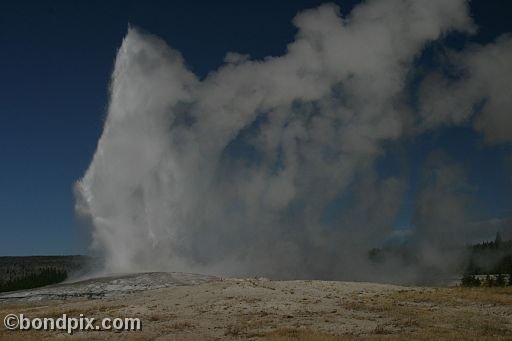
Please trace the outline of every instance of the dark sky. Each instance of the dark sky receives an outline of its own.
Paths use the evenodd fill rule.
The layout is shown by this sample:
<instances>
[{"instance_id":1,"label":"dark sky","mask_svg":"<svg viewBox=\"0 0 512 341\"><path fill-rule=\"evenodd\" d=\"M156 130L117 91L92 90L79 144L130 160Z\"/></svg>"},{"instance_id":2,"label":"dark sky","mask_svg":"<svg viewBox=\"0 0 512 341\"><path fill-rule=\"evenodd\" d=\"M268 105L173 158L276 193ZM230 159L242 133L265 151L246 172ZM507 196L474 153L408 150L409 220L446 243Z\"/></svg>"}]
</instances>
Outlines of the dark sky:
<instances>
[{"instance_id":1,"label":"dark sky","mask_svg":"<svg viewBox=\"0 0 512 341\"><path fill-rule=\"evenodd\" d=\"M74 218L72 185L87 169L100 135L108 101L108 84L116 52L130 23L162 38L173 47L181 51L190 68L201 77L220 65L226 52L233 51L250 54L254 58L282 54L295 33L291 20L298 11L320 5L323 1L203 1L1 1L0 9L0 255L63 254L86 252L87 235ZM470 129L454 128L419 137L404 151L389 154L377 165L382 173L404 172L399 159L402 152L411 155L407 171L411 173L410 199L414 196L415 167L430 150L440 147L467 165L470 170L470 177L479 187L483 219L512 214L507 210L511 205L510 191L501 180L508 175L502 155L510 151L509 145L482 149L478 136ZM491 41L503 32L512 32L511 5L509 1L473 0L471 4L472 12L480 31L472 38L451 37L445 42L452 45ZM396 227L405 227L410 221L411 200L406 199ZM345 14L358 1L336 1Z\"/></svg>"}]
</instances>

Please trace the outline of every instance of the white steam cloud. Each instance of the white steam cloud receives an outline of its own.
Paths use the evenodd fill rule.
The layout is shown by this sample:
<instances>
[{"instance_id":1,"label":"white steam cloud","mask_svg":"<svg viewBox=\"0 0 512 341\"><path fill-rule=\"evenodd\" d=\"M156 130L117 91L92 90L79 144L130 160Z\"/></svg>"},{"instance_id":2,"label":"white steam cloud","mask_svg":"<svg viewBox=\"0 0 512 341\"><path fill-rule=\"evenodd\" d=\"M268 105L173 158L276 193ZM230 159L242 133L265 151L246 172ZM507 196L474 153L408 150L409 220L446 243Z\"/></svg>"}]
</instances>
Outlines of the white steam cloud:
<instances>
[{"instance_id":1,"label":"white steam cloud","mask_svg":"<svg viewBox=\"0 0 512 341\"><path fill-rule=\"evenodd\" d=\"M509 84L512 73L512 36L505 35L498 38L495 42L485 46L474 45L461 52L448 51L450 61L461 75L455 79L451 79L439 73L432 73L424 82L422 88L422 115L421 119L423 127L431 128L440 124L453 123L458 124L471 119L476 129L484 133L486 141L493 144L512 141L512 98Z\"/></svg>"},{"instance_id":2,"label":"white steam cloud","mask_svg":"<svg viewBox=\"0 0 512 341\"><path fill-rule=\"evenodd\" d=\"M231 52L226 55L225 64L202 80L187 69L181 55L158 38L130 29L119 50L112 79L110 103L104 129L91 165L76 187L78 211L91 219L93 227L93 248L105 257L107 271L180 270L232 275L265 275L279 277L303 277L362 278L369 269L365 261L368 249L379 244L391 231L406 186L405 179L393 177L381 178L374 169L375 160L382 155L384 142L401 138L414 119L406 104L407 78L417 56L428 43L453 30L471 33L474 29L465 0L389 0L365 2L343 17L338 6L326 5L299 13L293 21L299 31L283 56L252 60L249 56ZM437 80L433 76L425 82L419 125L426 130L445 122L469 120L468 99L488 98L488 106L474 124L497 143L511 137L502 125L511 119L501 106L503 100L510 101L493 78L505 66L510 73L510 64L498 58L503 49L510 48L510 42L504 38L491 47L476 47L458 56L463 64L472 70L471 81L460 84L443 83L443 89L436 89ZM434 187L421 201L432 200L440 187ZM450 91L456 94L442 104L442 91ZM428 224L418 223L427 235ZM435 214L421 210L418 217Z\"/></svg>"}]
</instances>

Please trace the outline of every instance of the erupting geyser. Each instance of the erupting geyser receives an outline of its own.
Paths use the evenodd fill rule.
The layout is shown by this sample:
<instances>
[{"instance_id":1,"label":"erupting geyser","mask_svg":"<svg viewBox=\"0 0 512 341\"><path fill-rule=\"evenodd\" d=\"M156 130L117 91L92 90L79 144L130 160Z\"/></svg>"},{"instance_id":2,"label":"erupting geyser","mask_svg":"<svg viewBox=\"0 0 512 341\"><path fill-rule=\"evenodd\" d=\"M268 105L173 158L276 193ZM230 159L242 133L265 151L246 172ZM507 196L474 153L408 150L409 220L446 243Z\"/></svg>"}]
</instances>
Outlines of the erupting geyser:
<instances>
[{"instance_id":1,"label":"erupting geyser","mask_svg":"<svg viewBox=\"0 0 512 341\"><path fill-rule=\"evenodd\" d=\"M366 252L390 234L407 182L401 177L379 175L374 163L384 150L383 143L435 127L445 121L462 122L468 118L455 113L457 99L480 100L481 92L476 86L466 90L460 85L446 111L426 83L423 93L427 99L416 112L408 107L406 96L408 76L424 46L451 30L471 32L474 28L464 0L392 0L387 1L369 1L355 8L349 16L342 17L337 6L327 5L300 13L294 20L298 33L283 56L254 60L236 53L228 53L224 65L201 80L187 69L181 55L157 38L130 28L119 50L112 78L110 103L103 133L90 167L76 186L77 211L91 219L93 248L104 256L106 269L110 272L161 270L186 271L232 275L264 275L284 277L312 277L361 278L372 273L366 262ZM457 57L469 66L483 52L472 50ZM482 119L477 127L485 132L487 122L492 122L492 113L486 113L490 118ZM502 40L499 46L509 46L510 42ZM427 230L428 224L418 224Z\"/></svg>"}]
</instances>

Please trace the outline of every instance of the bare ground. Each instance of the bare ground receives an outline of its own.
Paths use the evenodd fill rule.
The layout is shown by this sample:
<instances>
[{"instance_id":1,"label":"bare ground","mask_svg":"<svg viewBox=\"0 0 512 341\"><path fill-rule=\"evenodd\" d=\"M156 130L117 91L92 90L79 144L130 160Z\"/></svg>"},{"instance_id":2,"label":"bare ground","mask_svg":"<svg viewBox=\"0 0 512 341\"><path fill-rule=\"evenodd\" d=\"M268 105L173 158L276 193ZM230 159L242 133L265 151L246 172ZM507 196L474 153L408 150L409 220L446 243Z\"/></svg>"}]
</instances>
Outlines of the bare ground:
<instances>
[{"instance_id":1,"label":"bare ground","mask_svg":"<svg viewBox=\"0 0 512 341\"><path fill-rule=\"evenodd\" d=\"M103 331L77 332L71 338L88 340L205 340L234 339L277 340L424 340L512 340L512 288L433 288L405 287L368 283L313 281L271 281L263 279L219 279L201 284L171 287L133 292L128 294L97 299L75 298L60 300L23 301L9 300L0 304L0 317L10 313L22 313L30 317L60 317L63 313L76 318L81 314L98 319L105 317L140 317L144 330L123 332ZM0 340L33 340L70 338L64 331L8 331L2 326L0 330Z\"/></svg>"}]
</instances>

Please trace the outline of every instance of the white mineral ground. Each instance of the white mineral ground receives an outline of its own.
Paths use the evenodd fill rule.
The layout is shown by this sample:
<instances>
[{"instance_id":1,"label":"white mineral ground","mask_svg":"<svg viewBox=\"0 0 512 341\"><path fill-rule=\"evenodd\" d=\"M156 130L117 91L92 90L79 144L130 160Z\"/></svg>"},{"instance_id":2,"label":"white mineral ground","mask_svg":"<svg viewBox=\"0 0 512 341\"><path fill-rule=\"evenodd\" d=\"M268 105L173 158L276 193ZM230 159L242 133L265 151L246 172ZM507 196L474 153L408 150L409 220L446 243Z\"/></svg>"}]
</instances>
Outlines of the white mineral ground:
<instances>
[{"instance_id":1,"label":"white mineral ground","mask_svg":"<svg viewBox=\"0 0 512 341\"><path fill-rule=\"evenodd\" d=\"M0 295L0 314L23 313L27 316L39 317L67 315L74 318L82 314L87 317L137 317L142 320L143 331L105 332L75 332L73 339L183 340L252 339L289 340L318 340L389 339L398 340L421 339L464 339L475 337L479 339L508 340L512 339L512 288L481 288L475 289L411 287L371 283L306 280L276 281L263 278L236 279L205 276L195 274L154 272L124 275L115 275ZM29 340L63 338L70 337L63 331L29 331L23 332L0 329L0 339Z\"/></svg>"}]
</instances>

